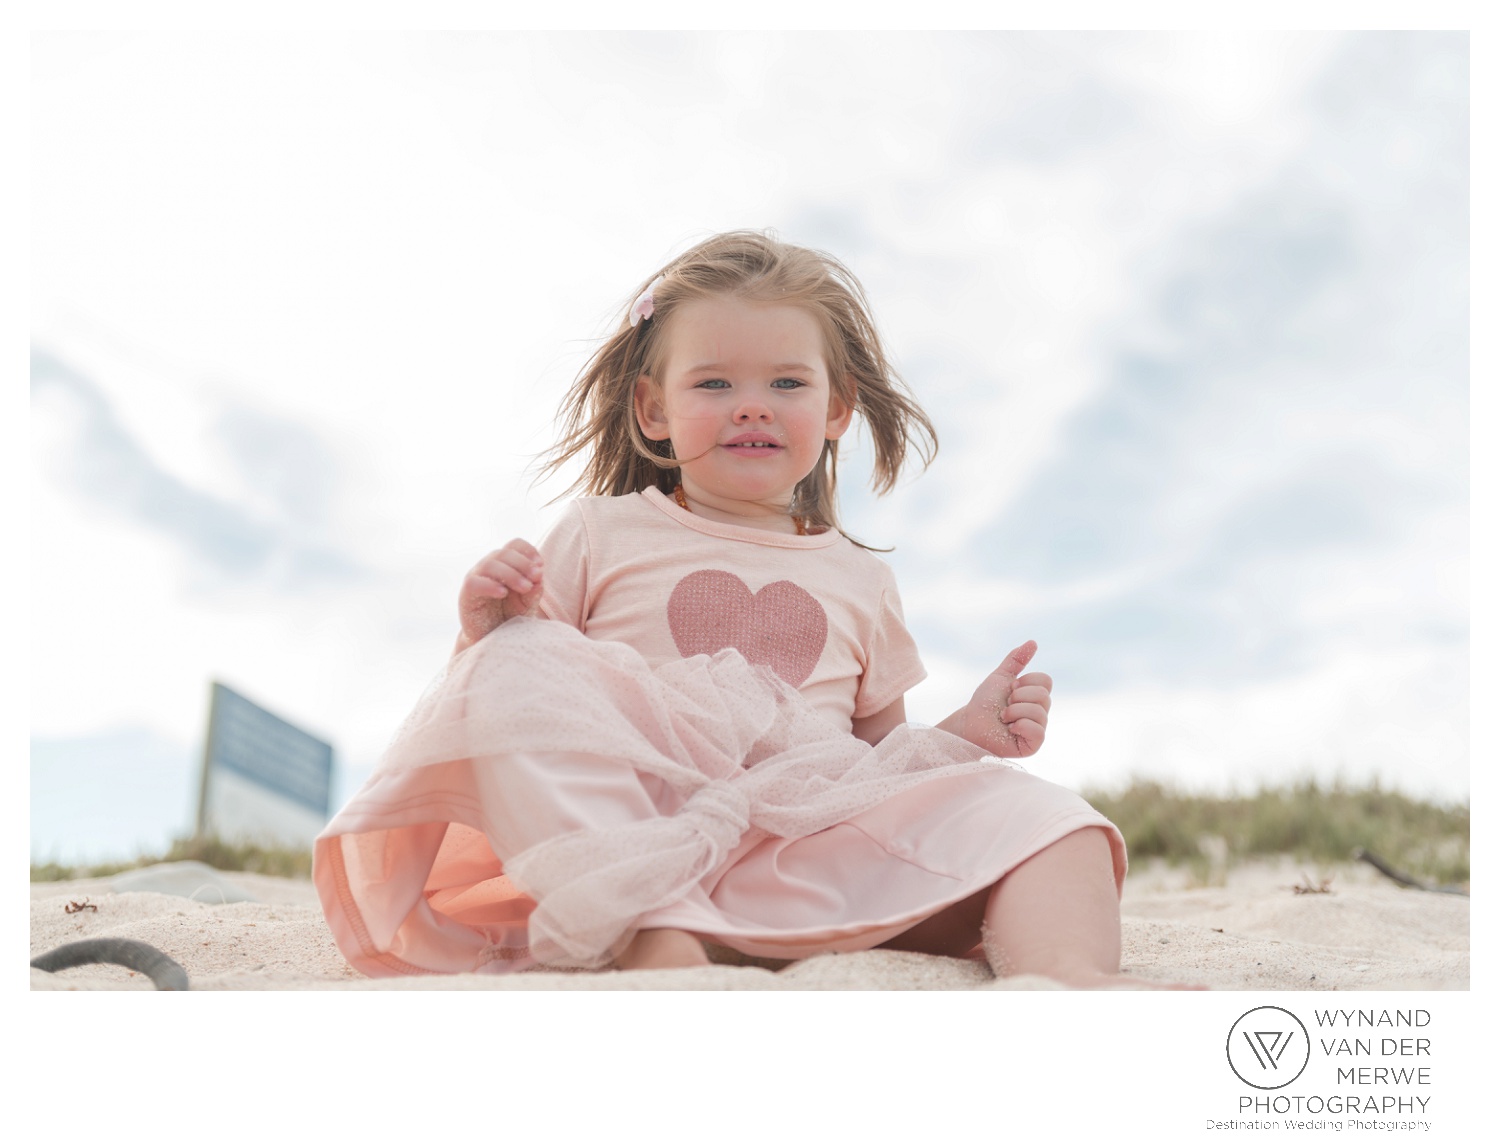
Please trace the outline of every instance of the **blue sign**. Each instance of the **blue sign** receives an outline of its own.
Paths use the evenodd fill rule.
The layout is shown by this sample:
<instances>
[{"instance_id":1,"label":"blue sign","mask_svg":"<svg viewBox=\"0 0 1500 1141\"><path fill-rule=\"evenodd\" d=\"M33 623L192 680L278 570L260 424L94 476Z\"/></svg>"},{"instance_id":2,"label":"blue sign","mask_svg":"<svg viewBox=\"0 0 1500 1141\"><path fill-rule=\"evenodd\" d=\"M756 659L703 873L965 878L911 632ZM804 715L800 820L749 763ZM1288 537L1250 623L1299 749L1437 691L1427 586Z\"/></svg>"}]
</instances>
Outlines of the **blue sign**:
<instances>
[{"instance_id":1,"label":"blue sign","mask_svg":"<svg viewBox=\"0 0 1500 1141\"><path fill-rule=\"evenodd\" d=\"M217 767L235 773L273 793L308 808L326 819L330 807L333 747L290 724L217 682L213 683L204 776Z\"/></svg>"}]
</instances>

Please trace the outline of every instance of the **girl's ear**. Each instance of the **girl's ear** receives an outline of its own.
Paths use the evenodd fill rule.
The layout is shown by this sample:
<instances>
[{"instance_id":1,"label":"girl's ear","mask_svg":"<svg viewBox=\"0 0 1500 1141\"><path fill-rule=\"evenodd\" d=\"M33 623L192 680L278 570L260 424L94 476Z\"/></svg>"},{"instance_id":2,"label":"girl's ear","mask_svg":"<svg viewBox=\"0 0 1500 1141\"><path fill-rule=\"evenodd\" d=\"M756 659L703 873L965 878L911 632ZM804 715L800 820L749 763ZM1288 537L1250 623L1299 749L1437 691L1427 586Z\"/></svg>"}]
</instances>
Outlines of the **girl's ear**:
<instances>
[{"instance_id":1,"label":"girl's ear","mask_svg":"<svg viewBox=\"0 0 1500 1141\"><path fill-rule=\"evenodd\" d=\"M659 391L649 376L641 374L637 380L634 392L634 409L638 425L646 438L654 440L666 440L669 436L669 430Z\"/></svg>"},{"instance_id":2,"label":"girl's ear","mask_svg":"<svg viewBox=\"0 0 1500 1141\"><path fill-rule=\"evenodd\" d=\"M827 426L824 439L836 440L846 433L851 424L854 411L852 400L855 383L853 375L846 377L847 390L852 398L846 401L837 391L830 391Z\"/></svg>"}]
</instances>

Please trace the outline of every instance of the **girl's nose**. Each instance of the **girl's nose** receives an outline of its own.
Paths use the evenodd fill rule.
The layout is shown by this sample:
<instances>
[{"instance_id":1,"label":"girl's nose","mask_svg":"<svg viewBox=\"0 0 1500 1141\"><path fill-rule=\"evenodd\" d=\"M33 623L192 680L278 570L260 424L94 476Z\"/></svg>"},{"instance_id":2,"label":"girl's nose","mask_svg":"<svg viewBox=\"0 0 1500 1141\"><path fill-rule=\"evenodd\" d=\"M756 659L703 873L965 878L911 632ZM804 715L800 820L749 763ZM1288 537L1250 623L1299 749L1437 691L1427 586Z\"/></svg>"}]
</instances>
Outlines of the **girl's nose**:
<instances>
[{"instance_id":1,"label":"girl's nose","mask_svg":"<svg viewBox=\"0 0 1500 1141\"><path fill-rule=\"evenodd\" d=\"M736 423L743 423L756 420L768 422L772 419L772 412L766 404L756 401L747 401L739 406L734 413L734 419Z\"/></svg>"}]
</instances>

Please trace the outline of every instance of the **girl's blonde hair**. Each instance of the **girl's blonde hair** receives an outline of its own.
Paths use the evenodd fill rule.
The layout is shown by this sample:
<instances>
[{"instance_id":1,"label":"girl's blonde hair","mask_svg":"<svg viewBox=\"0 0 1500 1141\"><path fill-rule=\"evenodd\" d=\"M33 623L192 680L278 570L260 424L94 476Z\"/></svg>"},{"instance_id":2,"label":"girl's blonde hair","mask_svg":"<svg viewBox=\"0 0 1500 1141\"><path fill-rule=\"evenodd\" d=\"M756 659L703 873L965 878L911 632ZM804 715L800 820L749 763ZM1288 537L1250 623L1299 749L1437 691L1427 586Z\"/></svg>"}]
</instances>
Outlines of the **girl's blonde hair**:
<instances>
[{"instance_id":1,"label":"girl's blonde hair","mask_svg":"<svg viewBox=\"0 0 1500 1141\"><path fill-rule=\"evenodd\" d=\"M875 448L871 487L879 495L893 489L911 446L921 455L924 471L938 450L935 430L886 357L862 288L847 267L828 254L782 242L769 232L733 231L707 239L671 261L631 293L618 328L587 361L558 412L563 431L559 442L547 451L540 475L545 477L581 453L587 456L583 474L562 494L625 495L654 486L669 495L679 481L670 440L654 441L643 436L635 416L634 391L639 376L657 379L664 364L672 315L681 305L698 299L732 297L753 303L795 305L812 315L823 331L831 389L864 418ZM838 440L826 440L820 461L795 489L791 509L813 526L839 529L835 499ZM653 290L654 314L631 327L628 318L631 305L657 276L664 278Z\"/></svg>"}]
</instances>

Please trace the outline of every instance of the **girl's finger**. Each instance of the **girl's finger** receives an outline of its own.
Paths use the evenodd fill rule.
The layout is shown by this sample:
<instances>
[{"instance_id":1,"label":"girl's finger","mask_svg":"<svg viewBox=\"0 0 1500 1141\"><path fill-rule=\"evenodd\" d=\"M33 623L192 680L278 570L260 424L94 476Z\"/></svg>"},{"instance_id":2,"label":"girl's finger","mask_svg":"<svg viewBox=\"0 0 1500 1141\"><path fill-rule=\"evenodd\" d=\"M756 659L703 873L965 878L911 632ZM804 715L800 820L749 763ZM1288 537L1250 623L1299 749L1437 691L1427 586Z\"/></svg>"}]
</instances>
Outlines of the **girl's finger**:
<instances>
[{"instance_id":1,"label":"girl's finger","mask_svg":"<svg viewBox=\"0 0 1500 1141\"><path fill-rule=\"evenodd\" d=\"M524 540L514 539L503 548L502 552L516 552L530 561L537 562L541 561L541 556L535 547Z\"/></svg>"},{"instance_id":2,"label":"girl's finger","mask_svg":"<svg viewBox=\"0 0 1500 1141\"><path fill-rule=\"evenodd\" d=\"M521 593L529 593L535 588L536 583L521 572L508 570L503 576L501 581L514 591Z\"/></svg>"},{"instance_id":3,"label":"girl's finger","mask_svg":"<svg viewBox=\"0 0 1500 1141\"><path fill-rule=\"evenodd\" d=\"M519 556L513 556L496 560L494 566L508 569L527 577L535 577L540 575L542 570L541 564Z\"/></svg>"},{"instance_id":4,"label":"girl's finger","mask_svg":"<svg viewBox=\"0 0 1500 1141\"><path fill-rule=\"evenodd\" d=\"M476 587L483 597L505 598L512 594L529 594L537 587L518 574L508 569L493 575L475 576L474 580Z\"/></svg>"},{"instance_id":5,"label":"girl's finger","mask_svg":"<svg viewBox=\"0 0 1500 1141\"><path fill-rule=\"evenodd\" d=\"M504 583L513 588L528 589L531 581L529 577L530 567L525 564L518 566L506 559L496 558L488 561L481 567L479 573L484 576ZM529 585L522 587L523 582Z\"/></svg>"},{"instance_id":6,"label":"girl's finger","mask_svg":"<svg viewBox=\"0 0 1500 1141\"><path fill-rule=\"evenodd\" d=\"M1033 641L1028 641L1010 652L995 671L1005 675L1014 676L1029 663L1037 649L1037 644Z\"/></svg>"},{"instance_id":7,"label":"girl's finger","mask_svg":"<svg viewBox=\"0 0 1500 1141\"><path fill-rule=\"evenodd\" d=\"M1053 687L1053 679L1047 674L1043 672L1033 672L1017 678L1016 682L1017 686L1040 686L1050 691Z\"/></svg>"},{"instance_id":8,"label":"girl's finger","mask_svg":"<svg viewBox=\"0 0 1500 1141\"><path fill-rule=\"evenodd\" d=\"M507 588L497 580L489 576L476 573L469 576L465 583L463 594L469 596L503 598L508 593Z\"/></svg>"},{"instance_id":9,"label":"girl's finger","mask_svg":"<svg viewBox=\"0 0 1500 1141\"><path fill-rule=\"evenodd\" d=\"M1045 730L1043 726L1029 719L1024 719L1010 724L1011 733L1023 744L1027 755L1037 750L1043 742L1045 735Z\"/></svg>"},{"instance_id":10,"label":"girl's finger","mask_svg":"<svg viewBox=\"0 0 1500 1141\"><path fill-rule=\"evenodd\" d=\"M542 568L538 565L523 559L505 559L497 561L493 569L497 576L507 580L515 578L525 579L529 584L539 580Z\"/></svg>"},{"instance_id":11,"label":"girl's finger","mask_svg":"<svg viewBox=\"0 0 1500 1141\"><path fill-rule=\"evenodd\" d=\"M493 553L494 556L513 563L525 565L540 565L543 560L539 553L528 545L523 546L509 545Z\"/></svg>"},{"instance_id":12,"label":"girl's finger","mask_svg":"<svg viewBox=\"0 0 1500 1141\"><path fill-rule=\"evenodd\" d=\"M1045 709L1050 709L1051 699L1050 691L1038 686L1017 686L1010 695L1010 704L1023 703L1029 703L1038 705Z\"/></svg>"},{"instance_id":13,"label":"girl's finger","mask_svg":"<svg viewBox=\"0 0 1500 1141\"><path fill-rule=\"evenodd\" d=\"M530 561L506 551L492 553L481 565L482 569L489 573L499 573L509 569L522 570L530 566Z\"/></svg>"},{"instance_id":14,"label":"girl's finger","mask_svg":"<svg viewBox=\"0 0 1500 1141\"><path fill-rule=\"evenodd\" d=\"M1040 705L1028 703L1017 704L1013 703L1005 708L1001 714L1001 720L1009 725L1014 733L1016 724L1026 721L1045 726L1047 719L1047 710Z\"/></svg>"}]
</instances>

